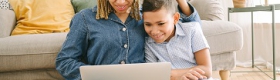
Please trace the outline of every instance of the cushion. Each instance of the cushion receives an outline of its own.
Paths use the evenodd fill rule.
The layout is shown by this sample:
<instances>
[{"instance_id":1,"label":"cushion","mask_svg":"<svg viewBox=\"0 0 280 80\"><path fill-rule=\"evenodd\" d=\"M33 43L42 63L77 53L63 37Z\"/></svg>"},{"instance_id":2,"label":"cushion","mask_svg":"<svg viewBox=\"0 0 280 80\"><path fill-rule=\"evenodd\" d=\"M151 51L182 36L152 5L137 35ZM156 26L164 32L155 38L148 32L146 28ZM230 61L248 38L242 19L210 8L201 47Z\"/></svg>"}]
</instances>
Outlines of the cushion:
<instances>
[{"instance_id":1,"label":"cushion","mask_svg":"<svg viewBox=\"0 0 280 80\"><path fill-rule=\"evenodd\" d=\"M5 10L13 9L10 7L9 1L7 0L0 0L0 9Z\"/></svg>"},{"instance_id":2,"label":"cushion","mask_svg":"<svg viewBox=\"0 0 280 80\"><path fill-rule=\"evenodd\" d=\"M69 30L69 25L71 20L74 15L74 10L71 4L70 0L9 0L11 5L13 8L16 15L17 23L16 28L13 30L12 35L29 34L38 34L49 33L64 32L68 32Z\"/></svg>"},{"instance_id":3,"label":"cushion","mask_svg":"<svg viewBox=\"0 0 280 80\"><path fill-rule=\"evenodd\" d=\"M0 73L3 72L13 71L26 70L42 69L46 69L55 68L55 61L57 54L60 50L62 45L65 40L67 33L53 33L49 34L40 34L28 35L14 36L2 38L0 38L0 62L1 66L0 69Z\"/></svg>"},{"instance_id":4,"label":"cushion","mask_svg":"<svg viewBox=\"0 0 280 80\"><path fill-rule=\"evenodd\" d=\"M91 8L95 6L96 6L97 2L97 0L71 0L72 5L75 11L75 13L76 13L82 10L82 9Z\"/></svg>"},{"instance_id":5,"label":"cushion","mask_svg":"<svg viewBox=\"0 0 280 80\"><path fill-rule=\"evenodd\" d=\"M241 49L243 45L243 40L242 31L241 27L234 23L226 21L218 20L214 21L210 21L202 20L202 29L205 36L208 42L211 49L210 48L211 55L214 54L218 54L226 52L236 51Z\"/></svg>"},{"instance_id":6,"label":"cushion","mask_svg":"<svg viewBox=\"0 0 280 80\"><path fill-rule=\"evenodd\" d=\"M4 72L0 74L0 80L65 80L58 72L57 70L53 69L42 69L40 70L32 70L18 71L8 72Z\"/></svg>"},{"instance_id":7,"label":"cushion","mask_svg":"<svg viewBox=\"0 0 280 80\"><path fill-rule=\"evenodd\" d=\"M10 10L8 10L0 9L0 16L1 14L0 19L0 38L5 37L6 37L10 36L11 32L15 25L16 19L15 20L15 15L14 11Z\"/></svg>"},{"instance_id":8,"label":"cushion","mask_svg":"<svg viewBox=\"0 0 280 80\"><path fill-rule=\"evenodd\" d=\"M224 20L225 16L224 18L223 7L221 3L221 0L190 0L190 4L191 4L195 7L197 11L200 16L201 20L207 20L211 21L218 20Z\"/></svg>"}]
</instances>

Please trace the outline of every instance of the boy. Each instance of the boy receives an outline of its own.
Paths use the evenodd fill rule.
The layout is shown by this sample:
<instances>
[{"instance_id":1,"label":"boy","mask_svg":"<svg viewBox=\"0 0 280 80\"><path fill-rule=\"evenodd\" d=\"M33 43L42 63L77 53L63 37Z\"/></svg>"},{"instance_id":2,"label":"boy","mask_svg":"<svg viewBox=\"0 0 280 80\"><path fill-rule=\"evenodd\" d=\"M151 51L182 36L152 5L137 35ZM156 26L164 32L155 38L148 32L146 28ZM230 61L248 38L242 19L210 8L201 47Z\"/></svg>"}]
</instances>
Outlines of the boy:
<instances>
[{"instance_id":1,"label":"boy","mask_svg":"<svg viewBox=\"0 0 280 80\"><path fill-rule=\"evenodd\" d=\"M194 80L210 78L212 73L212 68L209 50L209 46L203 34L199 22L181 23L179 22L180 14L176 10L177 5L175 0L144 0L142 7L143 18L144 22L144 26L146 33L150 36L146 39L145 50L145 54L146 62L171 62L172 66L171 76L171 80L175 80L179 79L186 80Z\"/></svg>"}]
</instances>

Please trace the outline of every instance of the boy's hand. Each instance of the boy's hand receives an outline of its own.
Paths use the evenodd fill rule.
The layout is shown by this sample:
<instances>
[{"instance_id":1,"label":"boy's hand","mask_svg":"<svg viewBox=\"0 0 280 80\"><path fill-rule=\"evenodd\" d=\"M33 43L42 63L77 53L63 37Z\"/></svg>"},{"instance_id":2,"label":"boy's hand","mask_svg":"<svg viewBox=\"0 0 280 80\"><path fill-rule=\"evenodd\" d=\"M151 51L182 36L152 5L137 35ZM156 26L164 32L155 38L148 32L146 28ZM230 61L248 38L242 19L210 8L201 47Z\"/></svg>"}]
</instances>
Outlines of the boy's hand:
<instances>
[{"instance_id":1,"label":"boy's hand","mask_svg":"<svg viewBox=\"0 0 280 80\"><path fill-rule=\"evenodd\" d=\"M206 73L201 69L199 68L193 68L187 71L187 72L183 74L183 77L182 75L180 80L196 80L203 79L207 79L207 77L203 75Z\"/></svg>"},{"instance_id":2,"label":"boy's hand","mask_svg":"<svg viewBox=\"0 0 280 80\"><path fill-rule=\"evenodd\" d=\"M205 77L204 74L205 76L205 71L203 71L203 70L199 68L194 67L190 69L185 70L187 69L182 69L172 70L171 73L171 80L196 80L203 79L207 79L206 75Z\"/></svg>"}]
</instances>

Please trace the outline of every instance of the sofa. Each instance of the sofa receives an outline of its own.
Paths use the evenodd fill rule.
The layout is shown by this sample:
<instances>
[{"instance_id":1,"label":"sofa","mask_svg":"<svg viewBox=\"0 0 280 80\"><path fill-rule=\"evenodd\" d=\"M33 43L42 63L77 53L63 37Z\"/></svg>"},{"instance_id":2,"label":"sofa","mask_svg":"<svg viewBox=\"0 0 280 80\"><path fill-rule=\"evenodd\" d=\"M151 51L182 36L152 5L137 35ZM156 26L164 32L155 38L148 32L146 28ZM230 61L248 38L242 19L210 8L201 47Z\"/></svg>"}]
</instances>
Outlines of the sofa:
<instances>
[{"instance_id":1,"label":"sofa","mask_svg":"<svg viewBox=\"0 0 280 80\"><path fill-rule=\"evenodd\" d=\"M32 80L36 79L59 80L63 80L63 78L55 69L55 60L57 55L60 50L62 45L66 38L67 32L55 33L34 34L20 35L10 36L15 27L18 22L14 11L10 9L0 9L0 71L0 80ZM210 50L212 62L213 70L216 71L220 71L222 77L225 79L229 76L228 73L231 70L235 68L236 60L236 52L242 48L243 43L242 34L242 30L239 26L234 23L226 21L222 18L224 18L223 14L218 11L207 11L214 9L223 9L221 8L217 8L220 4L219 0L191 0L190 2L197 10L202 20L202 26L203 32L207 39L210 46ZM73 5L75 12L77 8ZM81 9L86 7L78 7ZM214 3L216 6L212 7ZM70 0L73 1L78 1L76 0Z\"/></svg>"},{"instance_id":2,"label":"sofa","mask_svg":"<svg viewBox=\"0 0 280 80\"><path fill-rule=\"evenodd\" d=\"M223 11L225 11L222 4L222 0L190 0L189 2L195 7L199 14L202 21L202 29L210 47L210 52L212 64L212 70L215 71L219 71L220 79L223 80L229 80L230 72L232 70L236 67L236 51L241 50L243 46L243 32L240 26L232 22L226 21L225 18L226 17L224 13L228 13Z\"/></svg>"}]
</instances>

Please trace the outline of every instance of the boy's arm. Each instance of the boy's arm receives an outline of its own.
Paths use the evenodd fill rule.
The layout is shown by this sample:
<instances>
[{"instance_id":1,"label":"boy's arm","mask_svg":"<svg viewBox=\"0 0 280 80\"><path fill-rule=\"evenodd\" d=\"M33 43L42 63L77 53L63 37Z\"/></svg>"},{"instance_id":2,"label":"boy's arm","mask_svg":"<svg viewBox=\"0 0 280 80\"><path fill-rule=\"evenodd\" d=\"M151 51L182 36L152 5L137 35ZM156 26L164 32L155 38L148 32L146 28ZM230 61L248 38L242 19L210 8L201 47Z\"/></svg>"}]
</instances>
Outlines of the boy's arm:
<instances>
[{"instance_id":1,"label":"boy's arm","mask_svg":"<svg viewBox=\"0 0 280 80\"><path fill-rule=\"evenodd\" d=\"M176 77L174 78L182 78L180 77L190 78L191 76L191 79L200 78L204 77L203 78L207 77L207 78L211 77L212 73L212 67L210 55L209 48L209 46L206 39L205 38L202 32L202 30L199 24L197 23L194 24L197 26L193 27L193 29L191 35L192 35L191 39L192 43L192 50L194 54L197 65L191 68L181 69L172 70L172 74L170 74Z\"/></svg>"},{"instance_id":2,"label":"boy's arm","mask_svg":"<svg viewBox=\"0 0 280 80\"><path fill-rule=\"evenodd\" d=\"M196 66L192 68L197 68L201 69L205 72L204 76L206 76L208 78L212 76L212 66L211 62L210 53L208 48L204 48L206 49L203 49L199 51L195 52L195 59L197 63L197 66Z\"/></svg>"},{"instance_id":3,"label":"boy's arm","mask_svg":"<svg viewBox=\"0 0 280 80\"><path fill-rule=\"evenodd\" d=\"M210 55L209 48L209 46L205 37L202 31L201 27L193 27L193 30L191 34L192 36L191 38L192 50L194 54L197 65L198 66L196 66L192 68L197 68L201 69L206 73L202 75L208 76L206 77L208 78L212 76L212 67ZM201 26L197 24L199 23L196 23L196 26Z\"/></svg>"},{"instance_id":4,"label":"boy's arm","mask_svg":"<svg viewBox=\"0 0 280 80\"><path fill-rule=\"evenodd\" d=\"M201 25L201 21L198 13L194 7L195 6L193 6L190 4L185 0L176 0L179 6L178 9L181 17L180 21L185 22L199 22Z\"/></svg>"},{"instance_id":5,"label":"boy's arm","mask_svg":"<svg viewBox=\"0 0 280 80\"><path fill-rule=\"evenodd\" d=\"M193 80L201 79L210 78L212 74L212 67L211 62L210 53L208 48L204 48L206 49L203 49L199 51L195 52L195 57L197 64L197 66L191 68L181 69L173 69L171 73L171 80L183 79L184 78L188 79Z\"/></svg>"}]
</instances>

